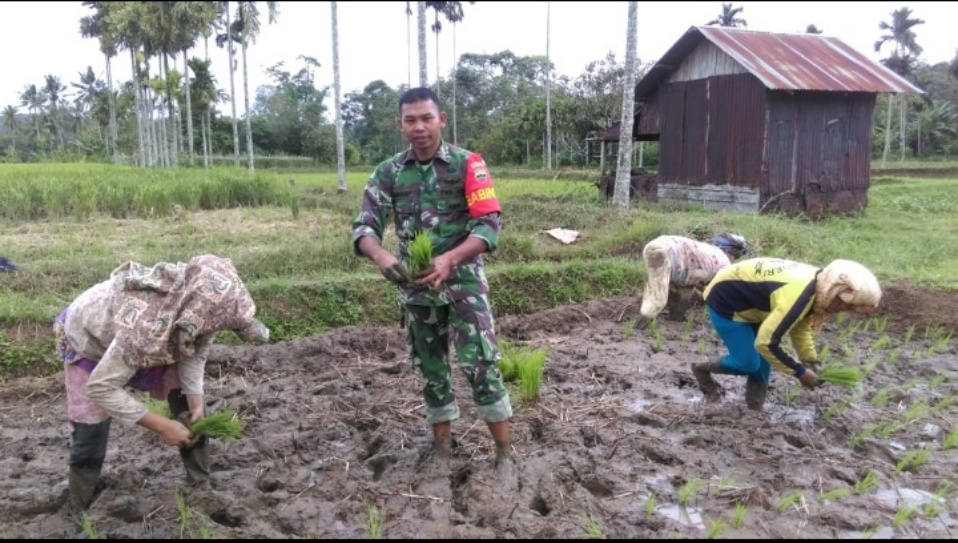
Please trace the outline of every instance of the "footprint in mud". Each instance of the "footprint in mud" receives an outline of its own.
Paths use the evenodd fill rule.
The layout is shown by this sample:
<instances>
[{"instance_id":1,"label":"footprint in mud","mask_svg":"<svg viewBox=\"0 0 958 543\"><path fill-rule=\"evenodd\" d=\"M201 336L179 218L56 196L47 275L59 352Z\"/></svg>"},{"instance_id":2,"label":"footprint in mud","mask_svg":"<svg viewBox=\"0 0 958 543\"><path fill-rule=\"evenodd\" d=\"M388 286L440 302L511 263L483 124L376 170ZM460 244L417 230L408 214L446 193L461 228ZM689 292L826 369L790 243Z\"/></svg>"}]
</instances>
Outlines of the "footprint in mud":
<instances>
[{"instance_id":1,"label":"footprint in mud","mask_svg":"<svg viewBox=\"0 0 958 543\"><path fill-rule=\"evenodd\" d=\"M398 459L396 454L392 452L387 452L385 453L377 454L366 460L365 464L372 472L373 481L379 481L386 470L397 462Z\"/></svg>"}]
</instances>

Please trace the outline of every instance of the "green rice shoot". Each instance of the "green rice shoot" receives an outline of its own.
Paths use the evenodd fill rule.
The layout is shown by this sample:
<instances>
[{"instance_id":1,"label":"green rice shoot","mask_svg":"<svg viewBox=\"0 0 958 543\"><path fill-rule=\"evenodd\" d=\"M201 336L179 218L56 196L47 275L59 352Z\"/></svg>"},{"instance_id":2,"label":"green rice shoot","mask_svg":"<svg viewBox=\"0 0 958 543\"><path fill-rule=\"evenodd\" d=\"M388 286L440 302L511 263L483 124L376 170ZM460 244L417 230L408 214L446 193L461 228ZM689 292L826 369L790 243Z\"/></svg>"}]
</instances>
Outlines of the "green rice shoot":
<instances>
[{"instance_id":1,"label":"green rice shoot","mask_svg":"<svg viewBox=\"0 0 958 543\"><path fill-rule=\"evenodd\" d=\"M167 401L158 400L147 395L143 398L143 402L148 409L150 411L164 418L172 418L174 417Z\"/></svg>"},{"instance_id":2,"label":"green rice shoot","mask_svg":"<svg viewBox=\"0 0 958 543\"><path fill-rule=\"evenodd\" d=\"M424 230L419 232L409 244L411 272L414 275L423 271L431 265L433 248L433 237L430 230Z\"/></svg>"},{"instance_id":3,"label":"green rice shoot","mask_svg":"<svg viewBox=\"0 0 958 543\"><path fill-rule=\"evenodd\" d=\"M242 435L243 427L243 423L237 418L233 410L224 410L199 419L191 425L190 430L194 435L205 435L222 439L237 439Z\"/></svg>"},{"instance_id":4,"label":"green rice shoot","mask_svg":"<svg viewBox=\"0 0 958 543\"><path fill-rule=\"evenodd\" d=\"M846 388L854 388L862 381L862 371L857 368L845 366L830 366L823 369L818 375L819 380L828 383L837 385Z\"/></svg>"},{"instance_id":5,"label":"green rice shoot","mask_svg":"<svg viewBox=\"0 0 958 543\"><path fill-rule=\"evenodd\" d=\"M505 341L500 341L500 349L503 356L496 364L502 374L504 382L516 384L520 398L524 402L535 402L539 397L539 393L547 352L545 348L534 349L527 347L517 347Z\"/></svg>"}]
</instances>

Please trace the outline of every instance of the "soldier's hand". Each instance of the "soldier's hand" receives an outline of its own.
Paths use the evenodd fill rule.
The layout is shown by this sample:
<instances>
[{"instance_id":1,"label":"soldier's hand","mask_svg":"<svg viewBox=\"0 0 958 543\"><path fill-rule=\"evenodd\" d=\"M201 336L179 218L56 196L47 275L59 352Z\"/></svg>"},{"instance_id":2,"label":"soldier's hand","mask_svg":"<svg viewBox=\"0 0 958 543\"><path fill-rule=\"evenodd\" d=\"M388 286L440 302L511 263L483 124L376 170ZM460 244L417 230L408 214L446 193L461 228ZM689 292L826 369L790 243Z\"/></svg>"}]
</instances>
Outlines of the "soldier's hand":
<instances>
[{"instance_id":1,"label":"soldier's hand","mask_svg":"<svg viewBox=\"0 0 958 543\"><path fill-rule=\"evenodd\" d=\"M383 268L380 268L382 275L388 280L398 285L403 286L409 283L412 279L406 269L400 262L397 261L392 264Z\"/></svg>"},{"instance_id":2,"label":"soldier's hand","mask_svg":"<svg viewBox=\"0 0 958 543\"><path fill-rule=\"evenodd\" d=\"M450 277L453 271L454 267L452 260L447 254L443 254L434 259L431 266L419 274L417 274L416 280L416 284L422 286L428 286L433 289L439 289L444 282Z\"/></svg>"}]
</instances>

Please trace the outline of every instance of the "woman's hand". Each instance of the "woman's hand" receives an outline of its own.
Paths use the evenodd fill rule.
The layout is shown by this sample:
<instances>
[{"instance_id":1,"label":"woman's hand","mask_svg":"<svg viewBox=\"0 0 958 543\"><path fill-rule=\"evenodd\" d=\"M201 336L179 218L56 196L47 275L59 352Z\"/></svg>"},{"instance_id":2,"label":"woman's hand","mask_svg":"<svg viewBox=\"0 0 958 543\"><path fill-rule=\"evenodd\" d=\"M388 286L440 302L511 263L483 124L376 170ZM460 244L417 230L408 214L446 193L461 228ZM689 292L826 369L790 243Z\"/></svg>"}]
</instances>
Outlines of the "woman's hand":
<instances>
[{"instance_id":1,"label":"woman's hand","mask_svg":"<svg viewBox=\"0 0 958 543\"><path fill-rule=\"evenodd\" d=\"M806 367L805 371L799 379L803 386L810 389L816 388L820 383L817 374L810 368Z\"/></svg>"}]
</instances>

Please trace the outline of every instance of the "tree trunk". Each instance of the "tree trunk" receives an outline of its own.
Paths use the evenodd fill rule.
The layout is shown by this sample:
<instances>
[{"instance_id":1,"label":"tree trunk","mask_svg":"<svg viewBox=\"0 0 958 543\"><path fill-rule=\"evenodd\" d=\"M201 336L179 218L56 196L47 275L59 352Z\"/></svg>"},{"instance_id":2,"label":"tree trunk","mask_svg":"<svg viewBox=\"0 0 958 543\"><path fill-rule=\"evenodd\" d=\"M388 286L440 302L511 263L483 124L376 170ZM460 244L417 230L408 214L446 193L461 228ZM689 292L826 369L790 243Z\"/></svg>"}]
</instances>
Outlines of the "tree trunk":
<instances>
[{"instance_id":1,"label":"tree trunk","mask_svg":"<svg viewBox=\"0 0 958 543\"><path fill-rule=\"evenodd\" d=\"M632 136L634 117L634 90L636 75L637 1L629 1L628 6L627 39L626 50L625 72L620 130L618 160L616 179L613 197L613 205L626 210L630 203L632 148Z\"/></svg>"},{"instance_id":2,"label":"tree trunk","mask_svg":"<svg viewBox=\"0 0 958 543\"><path fill-rule=\"evenodd\" d=\"M167 54L161 53L163 65L164 88L166 89L166 94L165 98L166 104L167 118L164 124L164 129L167 133L167 145L168 167L176 166L178 162L177 157L178 150L177 146L176 127L173 89L170 85L170 74Z\"/></svg>"},{"instance_id":3,"label":"tree trunk","mask_svg":"<svg viewBox=\"0 0 958 543\"><path fill-rule=\"evenodd\" d=\"M134 108L136 112L137 137L138 143L137 153L139 157L139 165L142 169L146 167L146 151L144 143L144 138L142 108L142 103L140 94L139 75L139 68L136 59L135 51L132 47L130 50L131 62L131 71L134 82L134 102L135 100Z\"/></svg>"},{"instance_id":4,"label":"tree trunk","mask_svg":"<svg viewBox=\"0 0 958 543\"><path fill-rule=\"evenodd\" d=\"M116 111L115 98L113 89L112 70L112 64L110 56L106 56L106 73L108 90L109 106L109 125L113 164L119 164L119 159Z\"/></svg>"},{"instance_id":5,"label":"tree trunk","mask_svg":"<svg viewBox=\"0 0 958 543\"><path fill-rule=\"evenodd\" d=\"M236 106L234 66L234 43L232 39L232 34L229 28L230 24L230 2L226 1L226 31L229 39L227 43L230 77L230 95L232 111L232 125L234 149L234 166L240 167L240 160L239 156L240 152L239 142L238 123L236 112Z\"/></svg>"},{"instance_id":6,"label":"tree trunk","mask_svg":"<svg viewBox=\"0 0 958 543\"><path fill-rule=\"evenodd\" d=\"M551 100L551 65L550 54L551 2L547 2L547 21L546 44L546 63L547 63L545 88L546 92L546 154L545 167L548 171L552 169L552 156L551 152L552 144Z\"/></svg>"},{"instance_id":7,"label":"tree trunk","mask_svg":"<svg viewBox=\"0 0 958 543\"><path fill-rule=\"evenodd\" d=\"M191 97L191 85L188 62L188 56L187 49L183 49L184 70L184 74L186 89L187 127L189 154L189 164L191 167L195 165L194 142L193 119Z\"/></svg>"},{"instance_id":8,"label":"tree trunk","mask_svg":"<svg viewBox=\"0 0 958 543\"><path fill-rule=\"evenodd\" d=\"M418 0L417 6L418 40L419 62L419 87L428 87L426 39L426 3Z\"/></svg>"},{"instance_id":9,"label":"tree trunk","mask_svg":"<svg viewBox=\"0 0 958 543\"><path fill-rule=\"evenodd\" d=\"M457 107L456 103L457 97L457 85L458 63L458 59L456 56L456 23L453 21L453 51L454 67L452 77L452 120L453 144L458 146L457 121Z\"/></svg>"},{"instance_id":10,"label":"tree trunk","mask_svg":"<svg viewBox=\"0 0 958 543\"><path fill-rule=\"evenodd\" d=\"M201 120L201 134L203 150L204 164L204 168L209 168L209 142L207 136L207 121L208 117L204 115Z\"/></svg>"},{"instance_id":11,"label":"tree trunk","mask_svg":"<svg viewBox=\"0 0 958 543\"><path fill-rule=\"evenodd\" d=\"M205 123L203 128L206 141L206 145L204 153L204 167L209 168L211 163L212 147L212 139L210 131L211 123L211 113L213 106L212 101L206 105L203 119ZM208 49L209 36L204 36L204 60L209 62L209 47Z\"/></svg>"},{"instance_id":12,"label":"tree trunk","mask_svg":"<svg viewBox=\"0 0 958 543\"><path fill-rule=\"evenodd\" d=\"M338 188L339 192L347 192L344 149L343 124L341 110L341 97L340 74L337 2L332 0L331 5L332 40L333 56L334 87L335 97L334 103L335 111L335 124L337 152L337 160Z\"/></svg>"},{"instance_id":13,"label":"tree trunk","mask_svg":"<svg viewBox=\"0 0 958 543\"><path fill-rule=\"evenodd\" d=\"M901 155L900 162L904 163L906 152L906 129L905 131L907 116L907 95L902 95L900 102L900 118L899 122Z\"/></svg>"},{"instance_id":14,"label":"tree trunk","mask_svg":"<svg viewBox=\"0 0 958 543\"><path fill-rule=\"evenodd\" d=\"M439 31L435 30L435 45L436 55L435 59L436 69L436 82L435 89L437 96L441 99L441 93L440 84L441 78L440 73L439 50ZM437 9L435 12L434 22L437 28L439 24L439 13Z\"/></svg>"},{"instance_id":15,"label":"tree trunk","mask_svg":"<svg viewBox=\"0 0 958 543\"><path fill-rule=\"evenodd\" d=\"M881 169L885 168L887 158L890 151L891 133L891 126L893 99L894 94L890 93L888 95L888 105L885 130L885 138L883 151L881 165Z\"/></svg>"},{"instance_id":16,"label":"tree trunk","mask_svg":"<svg viewBox=\"0 0 958 543\"><path fill-rule=\"evenodd\" d=\"M254 159L253 140L251 126L251 121L249 105L249 92L248 71L247 62L248 36L244 36L242 48L244 99L245 120L246 130L246 145L248 157L248 168L250 172L254 171Z\"/></svg>"},{"instance_id":17,"label":"tree trunk","mask_svg":"<svg viewBox=\"0 0 958 543\"><path fill-rule=\"evenodd\" d=\"M411 3L407 0L406 4L407 22L407 87L411 89L411 61L412 57L411 50Z\"/></svg>"}]
</instances>

